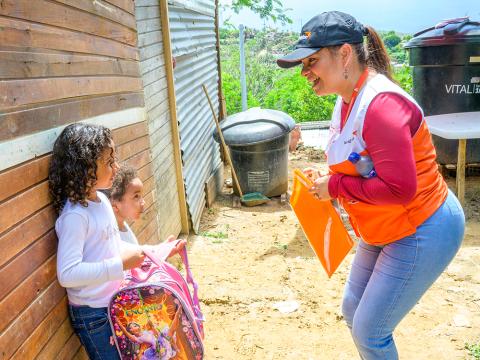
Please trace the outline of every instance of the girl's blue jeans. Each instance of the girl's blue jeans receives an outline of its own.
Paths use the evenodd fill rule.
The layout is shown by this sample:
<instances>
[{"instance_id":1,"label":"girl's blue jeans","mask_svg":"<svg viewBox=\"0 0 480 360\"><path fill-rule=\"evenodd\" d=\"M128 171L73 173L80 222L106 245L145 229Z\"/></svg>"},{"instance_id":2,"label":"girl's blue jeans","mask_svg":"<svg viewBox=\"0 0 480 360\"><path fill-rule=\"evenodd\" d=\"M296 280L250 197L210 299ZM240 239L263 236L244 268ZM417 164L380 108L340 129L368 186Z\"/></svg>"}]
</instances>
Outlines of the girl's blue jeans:
<instances>
[{"instance_id":1,"label":"girl's blue jeans","mask_svg":"<svg viewBox=\"0 0 480 360\"><path fill-rule=\"evenodd\" d=\"M90 359L95 360L115 360L120 359L118 352L114 343L111 343L111 339L112 333L107 314L107 308L94 308L87 306L76 306L68 305L69 313L72 325L75 332L78 336Z\"/></svg>"},{"instance_id":2,"label":"girl's blue jeans","mask_svg":"<svg viewBox=\"0 0 480 360\"><path fill-rule=\"evenodd\" d=\"M361 241L358 246L349 277L346 285L342 307L343 314L361 358L365 360L376 360L380 359L393 360L399 359L393 336L394 329L444 270L456 254L461 244L464 234L465 220L462 208L455 196L450 191L447 199L440 208L417 229L416 233L384 246L373 246Z\"/></svg>"}]
</instances>

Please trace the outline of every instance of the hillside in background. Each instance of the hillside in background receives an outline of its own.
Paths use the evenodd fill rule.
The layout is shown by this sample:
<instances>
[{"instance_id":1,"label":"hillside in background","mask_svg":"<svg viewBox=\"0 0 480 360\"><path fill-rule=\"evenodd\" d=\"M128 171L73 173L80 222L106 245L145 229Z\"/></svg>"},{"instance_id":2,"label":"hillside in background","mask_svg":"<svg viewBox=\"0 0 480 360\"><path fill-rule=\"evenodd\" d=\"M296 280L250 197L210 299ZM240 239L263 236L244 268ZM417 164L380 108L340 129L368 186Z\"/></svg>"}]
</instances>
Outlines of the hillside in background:
<instances>
[{"instance_id":1,"label":"hillside in background","mask_svg":"<svg viewBox=\"0 0 480 360\"><path fill-rule=\"evenodd\" d=\"M292 50L292 46L298 38L298 33L286 32L271 28L266 28L262 30L247 29L245 34L246 38L245 47L248 107L259 106L284 111L294 118L296 122L300 122L330 119L336 96L318 97L313 91L310 84L300 74L300 67L286 70L279 68L276 64L277 58ZM241 110L239 30L222 28L220 32L220 43L223 90L226 98L227 114L233 114ZM399 34L392 31L381 33L395 69L395 78L404 89L411 93L412 81L406 52L403 48L403 44L412 36Z\"/></svg>"}]
</instances>

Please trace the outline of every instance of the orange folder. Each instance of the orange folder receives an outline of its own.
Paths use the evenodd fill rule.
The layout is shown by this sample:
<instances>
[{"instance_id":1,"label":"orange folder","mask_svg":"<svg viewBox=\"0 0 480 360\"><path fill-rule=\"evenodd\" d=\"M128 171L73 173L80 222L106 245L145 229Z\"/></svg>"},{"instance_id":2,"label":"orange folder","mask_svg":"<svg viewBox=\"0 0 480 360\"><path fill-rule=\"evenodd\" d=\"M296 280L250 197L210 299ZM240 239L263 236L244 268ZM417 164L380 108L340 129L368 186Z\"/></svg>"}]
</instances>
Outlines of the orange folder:
<instances>
[{"instance_id":1,"label":"orange folder","mask_svg":"<svg viewBox=\"0 0 480 360\"><path fill-rule=\"evenodd\" d=\"M322 201L315 198L309 190L312 186L312 181L305 176L300 170L294 169L293 180L293 190L290 200L290 204L298 219L306 237L329 277L332 275L349 252L353 246L353 242L343 224L339 214L330 201Z\"/></svg>"}]
</instances>

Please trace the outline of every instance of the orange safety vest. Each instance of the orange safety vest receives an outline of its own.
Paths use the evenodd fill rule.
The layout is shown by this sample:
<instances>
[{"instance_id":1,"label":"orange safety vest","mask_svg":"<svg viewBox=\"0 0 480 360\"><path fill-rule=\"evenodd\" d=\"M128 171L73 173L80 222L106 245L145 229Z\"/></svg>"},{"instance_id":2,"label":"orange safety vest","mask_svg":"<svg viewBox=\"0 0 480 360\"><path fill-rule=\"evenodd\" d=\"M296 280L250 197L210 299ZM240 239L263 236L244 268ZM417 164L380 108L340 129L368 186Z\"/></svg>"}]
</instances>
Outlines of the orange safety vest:
<instances>
[{"instance_id":1,"label":"orange safety vest","mask_svg":"<svg viewBox=\"0 0 480 360\"><path fill-rule=\"evenodd\" d=\"M412 201L406 205L373 205L358 201L353 201L340 197L339 202L349 215L351 224L357 234L366 242L373 245L384 245L415 233L416 229L440 207L447 197L448 188L439 171L436 162L436 152L424 119L412 140L417 173L417 191ZM369 80L360 91L342 130L340 130L342 98L338 97L332 117L329 143L326 150L328 165L332 173L341 173L353 176L360 176L352 163L348 161L348 157L351 152L356 152L364 155L368 154L368 148L362 136L365 115L371 102L379 93L390 92L399 94L416 105L423 112L421 108L411 96L384 76L380 74Z\"/></svg>"}]
</instances>

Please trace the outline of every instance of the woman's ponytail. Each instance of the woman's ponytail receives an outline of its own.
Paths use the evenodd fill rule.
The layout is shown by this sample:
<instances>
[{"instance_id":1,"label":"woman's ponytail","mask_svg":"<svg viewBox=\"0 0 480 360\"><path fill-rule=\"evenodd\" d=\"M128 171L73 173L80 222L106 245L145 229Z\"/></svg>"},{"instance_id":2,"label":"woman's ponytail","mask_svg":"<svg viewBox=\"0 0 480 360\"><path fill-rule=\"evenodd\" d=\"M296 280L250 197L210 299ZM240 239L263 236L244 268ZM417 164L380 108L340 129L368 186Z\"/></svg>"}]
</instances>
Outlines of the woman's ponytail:
<instances>
[{"instance_id":1,"label":"woman's ponytail","mask_svg":"<svg viewBox=\"0 0 480 360\"><path fill-rule=\"evenodd\" d=\"M364 32L367 38L366 49L366 57L365 61L367 66L375 70L376 72L384 75L388 78L393 81L392 71L389 57L383 42L381 38L377 32L373 28L369 26L364 26Z\"/></svg>"}]
</instances>

